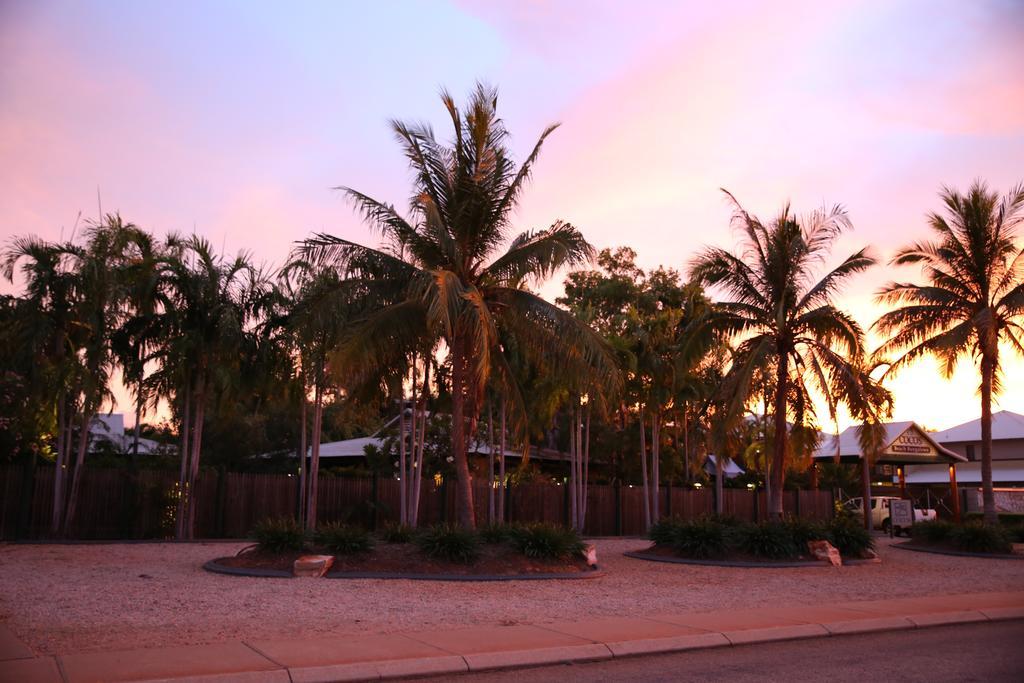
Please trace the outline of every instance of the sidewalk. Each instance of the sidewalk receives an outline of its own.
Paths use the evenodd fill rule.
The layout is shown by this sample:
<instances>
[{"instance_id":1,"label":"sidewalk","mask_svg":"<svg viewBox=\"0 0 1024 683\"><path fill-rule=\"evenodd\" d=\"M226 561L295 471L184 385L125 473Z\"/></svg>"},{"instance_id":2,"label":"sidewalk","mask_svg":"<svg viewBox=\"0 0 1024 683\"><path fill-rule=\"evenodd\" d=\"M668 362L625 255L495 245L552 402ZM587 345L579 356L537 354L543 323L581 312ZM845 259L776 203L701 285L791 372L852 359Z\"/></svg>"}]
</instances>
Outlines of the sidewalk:
<instances>
[{"instance_id":1,"label":"sidewalk","mask_svg":"<svg viewBox=\"0 0 1024 683\"><path fill-rule=\"evenodd\" d=\"M484 626L383 635L345 636L299 640L257 640L204 645L38 657L0 625L0 682L81 683L135 681L181 681L219 683L305 683L358 680L459 673L489 669L603 659L782 640L926 627L947 624L1024 618L1024 591L849 602L826 605L660 614L642 618L603 618L532 625Z\"/></svg>"}]
</instances>

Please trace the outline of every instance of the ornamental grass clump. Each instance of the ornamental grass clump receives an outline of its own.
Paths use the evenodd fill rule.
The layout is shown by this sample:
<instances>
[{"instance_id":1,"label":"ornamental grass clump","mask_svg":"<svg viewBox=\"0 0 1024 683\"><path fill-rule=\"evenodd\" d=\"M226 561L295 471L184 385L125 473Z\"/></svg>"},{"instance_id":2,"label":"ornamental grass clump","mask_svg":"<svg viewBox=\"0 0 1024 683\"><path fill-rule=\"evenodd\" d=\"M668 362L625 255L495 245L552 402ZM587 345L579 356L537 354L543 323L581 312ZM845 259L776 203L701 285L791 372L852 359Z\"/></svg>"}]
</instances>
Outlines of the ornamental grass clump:
<instances>
[{"instance_id":1,"label":"ornamental grass clump","mask_svg":"<svg viewBox=\"0 0 1024 683\"><path fill-rule=\"evenodd\" d=\"M280 553L296 551L300 551L304 548L306 539L305 531L300 523L296 519L289 517L264 519L256 524L251 534L256 541L260 550L269 553Z\"/></svg>"},{"instance_id":2,"label":"ornamental grass clump","mask_svg":"<svg viewBox=\"0 0 1024 683\"><path fill-rule=\"evenodd\" d=\"M499 523L489 523L480 527L478 533L485 544L499 544L510 540L515 532L515 527L507 524Z\"/></svg>"},{"instance_id":3,"label":"ornamental grass clump","mask_svg":"<svg viewBox=\"0 0 1024 683\"><path fill-rule=\"evenodd\" d=\"M829 540L828 530L824 524L803 518L794 516L785 520L784 524L788 531L794 543L801 552L807 551L808 543L815 541Z\"/></svg>"},{"instance_id":4,"label":"ornamental grass clump","mask_svg":"<svg viewBox=\"0 0 1024 683\"><path fill-rule=\"evenodd\" d=\"M423 532L416 537L415 542L422 552L432 558L465 564L470 564L479 558L481 551L481 542L479 536L473 531L449 524L440 524L432 527Z\"/></svg>"},{"instance_id":5,"label":"ornamental grass clump","mask_svg":"<svg viewBox=\"0 0 1024 683\"><path fill-rule=\"evenodd\" d=\"M968 523L954 528L950 536L951 543L963 552L1005 554L1012 552L1012 546L1010 537L1006 530L999 526L986 525L977 523Z\"/></svg>"},{"instance_id":6,"label":"ornamental grass clump","mask_svg":"<svg viewBox=\"0 0 1024 683\"><path fill-rule=\"evenodd\" d=\"M386 543L399 544L406 544L412 542L417 531L412 527L404 524L389 524L381 531L381 536Z\"/></svg>"},{"instance_id":7,"label":"ornamental grass clump","mask_svg":"<svg viewBox=\"0 0 1024 683\"><path fill-rule=\"evenodd\" d=\"M549 523L534 523L517 527L512 534L511 541L516 550L528 558L549 560L566 559L583 552L584 544L577 531L571 528Z\"/></svg>"},{"instance_id":8,"label":"ornamental grass clump","mask_svg":"<svg viewBox=\"0 0 1024 683\"><path fill-rule=\"evenodd\" d=\"M746 554L767 559L790 559L799 555L801 549L797 546L790 528L787 524L778 522L761 522L763 523L741 525L735 529L734 536L737 549Z\"/></svg>"},{"instance_id":9,"label":"ornamental grass clump","mask_svg":"<svg viewBox=\"0 0 1024 683\"><path fill-rule=\"evenodd\" d=\"M698 559L706 559L722 556L728 549L728 527L720 522L709 518L701 518L694 520L680 523L676 527L670 542L673 549L679 556Z\"/></svg>"},{"instance_id":10,"label":"ornamental grass clump","mask_svg":"<svg viewBox=\"0 0 1024 683\"><path fill-rule=\"evenodd\" d=\"M869 531L855 517L847 515L837 515L830 523L828 529L828 539L839 551L843 557L854 558L862 557L874 548L874 542Z\"/></svg>"},{"instance_id":11,"label":"ornamental grass clump","mask_svg":"<svg viewBox=\"0 0 1024 683\"><path fill-rule=\"evenodd\" d=\"M648 533L648 537L655 545L672 546L681 525L686 524L685 520L678 518L664 518L653 524Z\"/></svg>"},{"instance_id":12,"label":"ornamental grass clump","mask_svg":"<svg viewBox=\"0 0 1024 683\"><path fill-rule=\"evenodd\" d=\"M927 543L942 543L950 540L955 527L952 523L944 520L936 520L932 521L918 522L911 527L911 535L913 539L923 541Z\"/></svg>"},{"instance_id":13,"label":"ornamental grass clump","mask_svg":"<svg viewBox=\"0 0 1024 683\"><path fill-rule=\"evenodd\" d=\"M374 548L374 542L369 533L363 528L338 522L333 522L320 526L317 530L314 537L317 544L329 551L341 555L348 555L368 552Z\"/></svg>"}]
</instances>

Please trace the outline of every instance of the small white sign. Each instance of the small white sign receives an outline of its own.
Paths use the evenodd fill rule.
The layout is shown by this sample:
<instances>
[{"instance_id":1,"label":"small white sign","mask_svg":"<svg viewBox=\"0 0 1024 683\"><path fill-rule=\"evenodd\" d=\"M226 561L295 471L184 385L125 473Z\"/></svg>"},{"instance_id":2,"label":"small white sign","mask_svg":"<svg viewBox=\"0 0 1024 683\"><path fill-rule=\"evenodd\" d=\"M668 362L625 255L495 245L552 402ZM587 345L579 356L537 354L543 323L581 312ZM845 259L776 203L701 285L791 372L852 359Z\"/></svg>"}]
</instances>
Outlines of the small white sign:
<instances>
[{"instance_id":1,"label":"small white sign","mask_svg":"<svg viewBox=\"0 0 1024 683\"><path fill-rule=\"evenodd\" d=\"M908 500L894 500L890 501L890 516L892 527L908 528L912 526L913 522L913 512L912 501Z\"/></svg>"}]
</instances>

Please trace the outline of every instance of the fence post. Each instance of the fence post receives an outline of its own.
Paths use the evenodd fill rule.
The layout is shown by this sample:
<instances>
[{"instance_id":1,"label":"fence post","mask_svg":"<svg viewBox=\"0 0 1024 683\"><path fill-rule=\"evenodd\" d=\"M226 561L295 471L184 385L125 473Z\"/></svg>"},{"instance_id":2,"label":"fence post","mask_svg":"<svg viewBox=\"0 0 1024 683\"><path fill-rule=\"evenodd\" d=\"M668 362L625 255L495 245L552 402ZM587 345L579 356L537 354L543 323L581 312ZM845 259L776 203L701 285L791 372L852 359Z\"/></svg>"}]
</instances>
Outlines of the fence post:
<instances>
[{"instance_id":1,"label":"fence post","mask_svg":"<svg viewBox=\"0 0 1024 683\"><path fill-rule=\"evenodd\" d=\"M506 524L510 523L511 495L511 488L506 480L503 484L503 494L504 498L503 511L503 518L502 522Z\"/></svg>"},{"instance_id":2,"label":"fence post","mask_svg":"<svg viewBox=\"0 0 1024 683\"><path fill-rule=\"evenodd\" d=\"M755 487L752 492L753 498L753 520L756 524L760 521L759 502L759 496L758 491Z\"/></svg>"},{"instance_id":3,"label":"fence post","mask_svg":"<svg viewBox=\"0 0 1024 683\"><path fill-rule=\"evenodd\" d=\"M570 524L569 515L570 517L570 492L568 482L563 487L563 525L568 527Z\"/></svg>"},{"instance_id":4,"label":"fence post","mask_svg":"<svg viewBox=\"0 0 1024 683\"><path fill-rule=\"evenodd\" d=\"M372 475L371 492L371 530L376 531L378 524L379 489L379 478L378 474L375 470Z\"/></svg>"},{"instance_id":5,"label":"fence post","mask_svg":"<svg viewBox=\"0 0 1024 683\"><path fill-rule=\"evenodd\" d=\"M795 492L795 507L794 514L797 518L801 516L801 490L797 489Z\"/></svg>"},{"instance_id":6,"label":"fence post","mask_svg":"<svg viewBox=\"0 0 1024 683\"><path fill-rule=\"evenodd\" d=\"M614 486L614 532L616 536L622 536L622 520L621 481L616 479Z\"/></svg>"},{"instance_id":7,"label":"fence post","mask_svg":"<svg viewBox=\"0 0 1024 683\"><path fill-rule=\"evenodd\" d=\"M448 478L443 476L440 489L440 519L441 523L446 524L448 521L448 501L447 490L448 486L447 484Z\"/></svg>"},{"instance_id":8,"label":"fence post","mask_svg":"<svg viewBox=\"0 0 1024 683\"><path fill-rule=\"evenodd\" d=\"M218 467L217 472L215 520L215 533L217 537L224 537L225 533L226 499L226 475L223 467Z\"/></svg>"},{"instance_id":9,"label":"fence post","mask_svg":"<svg viewBox=\"0 0 1024 683\"><path fill-rule=\"evenodd\" d=\"M665 507L666 513L666 517L670 518L673 516L672 505L672 484L670 479L666 487L666 503Z\"/></svg>"},{"instance_id":10,"label":"fence post","mask_svg":"<svg viewBox=\"0 0 1024 683\"><path fill-rule=\"evenodd\" d=\"M21 489L19 493L19 514L18 525L14 532L14 539L28 539L31 534L31 520L34 500L35 486L35 478L37 462L37 456L33 451L30 463L23 468Z\"/></svg>"}]
</instances>

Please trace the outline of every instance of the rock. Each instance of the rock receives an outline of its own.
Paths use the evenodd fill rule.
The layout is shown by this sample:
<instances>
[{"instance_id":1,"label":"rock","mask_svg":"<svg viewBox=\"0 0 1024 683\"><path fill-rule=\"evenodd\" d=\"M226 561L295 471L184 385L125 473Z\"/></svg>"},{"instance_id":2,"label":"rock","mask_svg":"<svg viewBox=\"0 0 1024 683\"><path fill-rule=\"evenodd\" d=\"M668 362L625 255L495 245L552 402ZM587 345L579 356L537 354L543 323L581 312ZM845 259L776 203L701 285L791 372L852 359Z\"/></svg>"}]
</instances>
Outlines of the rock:
<instances>
[{"instance_id":1,"label":"rock","mask_svg":"<svg viewBox=\"0 0 1024 683\"><path fill-rule=\"evenodd\" d=\"M307 555L299 557L294 563L293 568L293 574L297 577L311 577L315 578L324 576L334 563L334 557L330 555Z\"/></svg>"},{"instance_id":2,"label":"rock","mask_svg":"<svg viewBox=\"0 0 1024 683\"><path fill-rule=\"evenodd\" d=\"M596 546L592 544L587 544L583 549L582 554L589 566L596 568L598 563Z\"/></svg>"},{"instance_id":3,"label":"rock","mask_svg":"<svg viewBox=\"0 0 1024 683\"><path fill-rule=\"evenodd\" d=\"M818 541L808 541L808 550L816 559L828 561L834 566L838 567L842 565L842 560L839 551L827 541L822 540Z\"/></svg>"},{"instance_id":4,"label":"rock","mask_svg":"<svg viewBox=\"0 0 1024 683\"><path fill-rule=\"evenodd\" d=\"M863 559L873 563L881 563L881 559L879 555L875 551L871 549L864 550Z\"/></svg>"}]
</instances>

